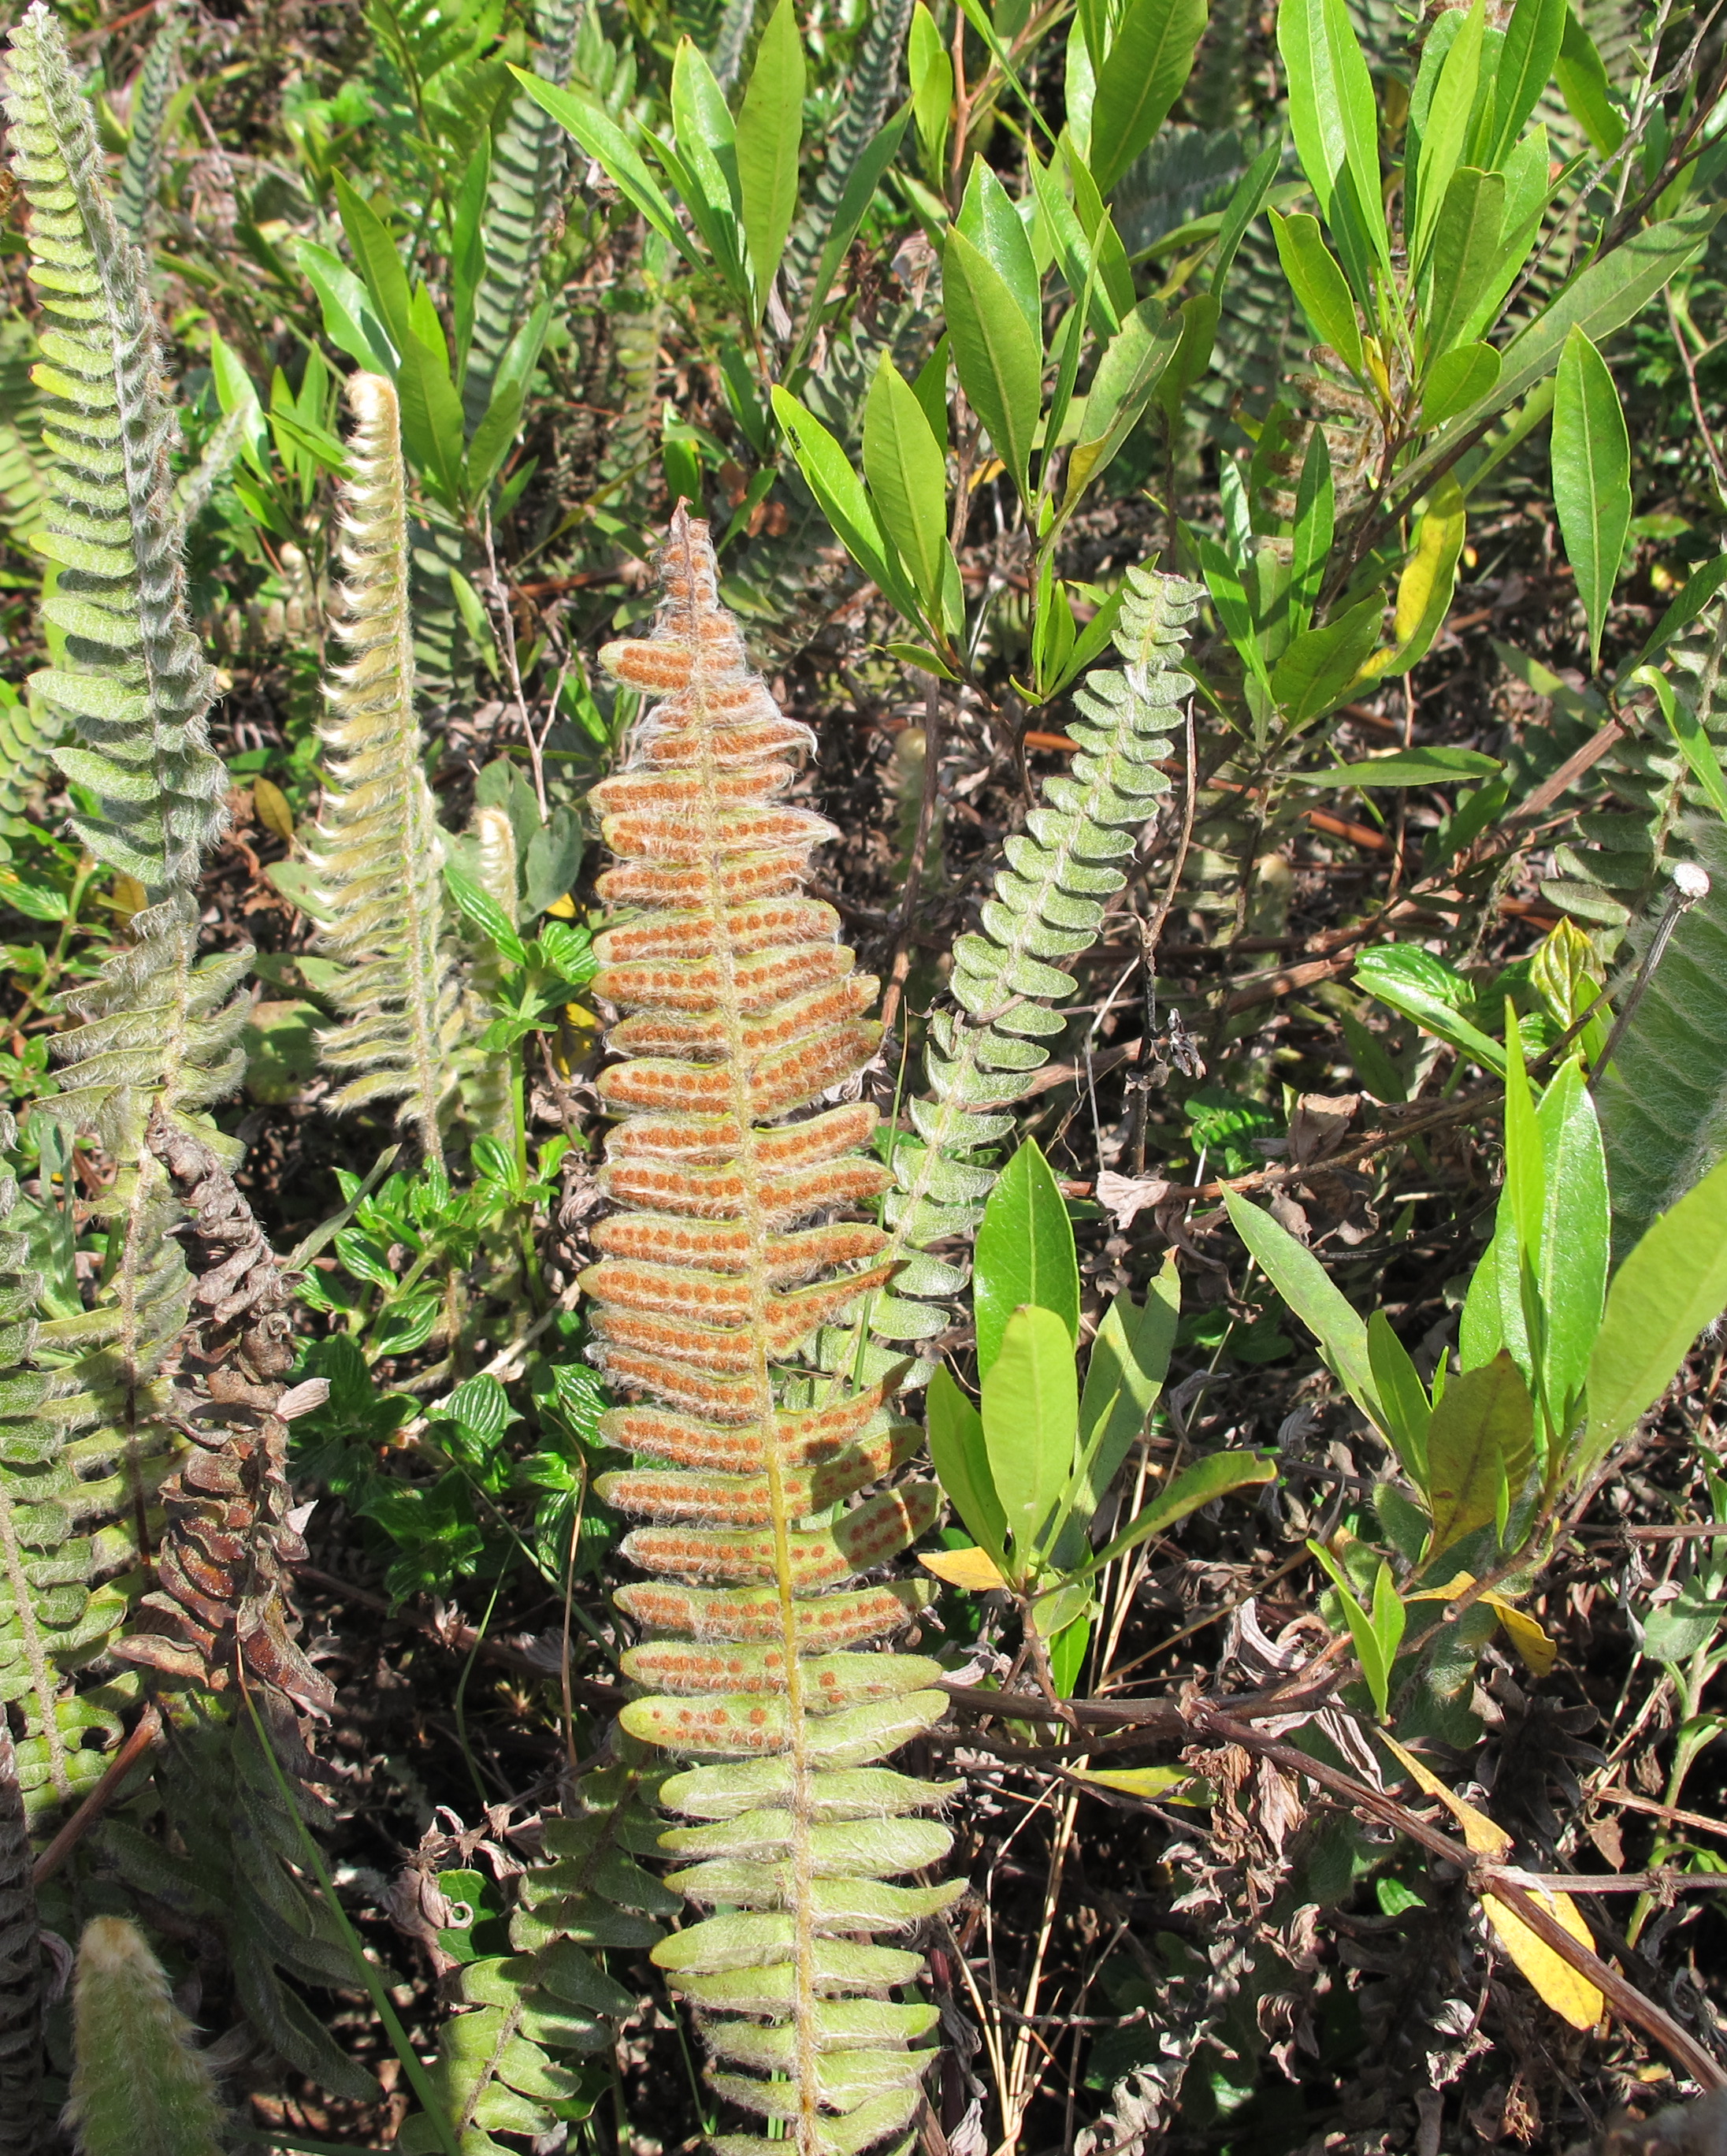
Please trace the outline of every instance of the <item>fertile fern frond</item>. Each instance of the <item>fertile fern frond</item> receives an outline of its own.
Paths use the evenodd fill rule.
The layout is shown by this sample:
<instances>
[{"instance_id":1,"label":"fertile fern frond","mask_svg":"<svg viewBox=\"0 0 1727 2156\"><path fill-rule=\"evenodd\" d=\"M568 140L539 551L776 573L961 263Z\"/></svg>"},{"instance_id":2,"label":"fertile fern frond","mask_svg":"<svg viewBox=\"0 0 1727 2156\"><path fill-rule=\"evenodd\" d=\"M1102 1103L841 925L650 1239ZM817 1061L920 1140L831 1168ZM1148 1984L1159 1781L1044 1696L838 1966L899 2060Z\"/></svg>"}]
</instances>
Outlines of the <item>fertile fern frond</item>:
<instances>
[{"instance_id":1,"label":"fertile fern frond","mask_svg":"<svg viewBox=\"0 0 1727 2156\"><path fill-rule=\"evenodd\" d=\"M1631 735L1616 743L1598 764L1613 802L1576 817L1567 840L1554 850L1555 876L1542 884L1543 894L1597 932L1597 939L1609 955L1632 921L1652 906L1672 861L1693 857L1691 813L1708 808L1703 793L1670 733ZM1670 647L1664 663L1676 701L1704 732L1718 755L1727 752L1727 598L1716 597Z\"/></svg>"},{"instance_id":2,"label":"fertile fern frond","mask_svg":"<svg viewBox=\"0 0 1727 2156\"><path fill-rule=\"evenodd\" d=\"M885 1256L902 1263L892 1296L877 1298L871 1329L889 1340L913 1341L940 1331L950 1320L939 1299L956 1294L965 1277L957 1266L925 1254L930 1245L966 1239L976 1224L995 1172L972 1158L1007 1135L1012 1117L976 1111L1019 1098L1067 1023L1048 1004L1071 996L1072 978L1062 966L1095 942L1109 898L1122 887L1137 834L1170 784L1159 766L1194 682L1176 664L1202 591L1181 579L1140 568L1131 571L1114 643L1129 663L1120 670L1093 670L1077 693L1070 734L1081 746L1068 773L1045 780L1024 832L1006 840L1007 863L981 911L981 932L961 936L955 947L951 989L960 1011L935 1011L930 1019L924 1096L910 1102L917 1137L898 1139L892 1156L895 1187L884 1207L893 1235Z\"/></svg>"},{"instance_id":3,"label":"fertile fern frond","mask_svg":"<svg viewBox=\"0 0 1727 2156\"><path fill-rule=\"evenodd\" d=\"M911 13L912 0L881 0L867 10L827 156L813 184L809 207L788 238L783 276L787 294L799 293L812 275L831 230L837 211L862 157L886 116L897 83L899 61ZM812 295L810 304L817 304L823 295Z\"/></svg>"},{"instance_id":4,"label":"fertile fern frond","mask_svg":"<svg viewBox=\"0 0 1727 2156\"><path fill-rule=\"evenodd\" d=\"M556 2124L549 2104L580 2095L583 2087L578 2061L611 2051L621 2023L637 2012L637 1999L596 1964L594 1950L641 1950L664 1936L656 1918L676 1914L683 1902L635 1860L655 1851L663 1825L643 1798L664 1775L621 1763L587 1774L561 1815L546 1819L543 1838L549 1861L523 1874L510 1928L513 1954L469 1962L459 1973L455 2015L445 2025L431 2080L466 2156L510 2156L492 2133L545 2134ZM433 2121L422 2115L407 2122L396 2145L416 2156L441 2147Z\"/></svg>"},{"instance_id":5,"label":"fertile fern frond","mask_svg":"<svg viewBox=\"0 0 1727 2156\"><path fill-rule=\"evenodd\" d=\"M519 86L495 143L482 231L487 265L475 295L473 334L463 388L465 421L470 431L479 425L489 404L499 367L512 339L527 319L538 297L541 269L561 205L569 139L565 129ZM541 46L533 63L536 74L559 86L568 79L581 0L546 0L537 13Z\"/></svg>"},{"instance_id":6,"label":"fertile fern frond","mask_svg":"<svg viewBox=\"0 0 1727 2156\"><path fill-rule=\"evenodd\" d=\"M35 693L74 719L83 745L56 751L61 770L100 804L94 818L74 814L73 824L96 858L136 879L155 900L195 883L202 851L223 828L224 767L211 749L205 722L213 680L187 619L180 526L172 511L168 453L175 429L162 393L163 361L139 249L119 228L104 187L96 133L55 18L38 0L13 29L6 93L16 170L31 210L29 274L45 316L34 379L48 396L42 437L53 458L37 549L62 567L55 592L43 600L44 616L65 635L65 664L33 676Z\"/></svg>"},{"instance_id":7,"label":"fertile fern frond","mask_svg":"<svg viewBox=\"0 0 1727 2156\"><path fill-rule=\"evenodd\" d=\"M115 211L120 226L141 244L146 239L150 217L158 196L166 144L164 132L173 85L174 68L184 20L177 10L168 10L141 65L132 92L130 135L120 177Z\"/></svg>"},{"instance_id":8,"label":"fertile fern frond","mask_svg":"<svg viewBox=\"0 0 1727 2156\"><path fill-rule=\"evenodd\" d=\"M1653 1219L1687 1193L1727 1153L1727 829L1699 822L1692 834L1698 862L1709 875L1709 891L1682 917L1596 1090L1606 1150L1617 1245L1630 1248ZM1665 902L1652 909L1629 938L1632 956L1641 957L1653 935Z\"/></svg>"},{"instance_id":9,"label":"fertile fern frond","mask_svg":"<svg viewBox=\"0 0 1727 2156\"><path fill-rule=\"evenodd\" d=\"M395 389L384 377L362 373L351 377L347 393L358 424L349 449L354 475L342 489L343 638L351 657L329 677L321 735L329 780L309 856L316 880L320 948L347 968L330 993L343 1020L320 1037L320 1055L334 1070L354 1074L331 1097L335 1110L399 1098L430 1159L442 1162L438 1110L453 1081L459 1012L454 973L443 941L442 867L445 849L421 763L409 598L406 482Z\"/></svg>"},{"instance_id":10,"label":"fertile fern frond","mask_svg":"<svg viewBox=\"0 0 1727 2156\"><path fill-rule=\"evenodd\" d=\"M623 1009L599 1090L618 1117L601 1183L617 1209L594 1229L602 1259L582 1276L612 1383L648 1399L612 1413L603 1427L643 1464L602 1480L607 1502L648 1520L622 1547L650 1578L618 1591L618 1604L651 1635L623 1658L645 1694L623 1711L630 1736L701 1762L665 1784L661 1801L703 1825L674 1831L663 1845L685 1861L667 1882L700 1903L730 1907L662 1941L653 1956L695 2006L725 2098L788 2124L787 2141L722 2137L725 2156L760 2156L788 2143L803 2156L840 2156L904 2130L916 2112L933 2010L879 1996L917 1976L918 1956L858 1936L909 1930L962 1890L884 1883L940 1861L951 1840L944 1826L913 1817L943 1793L874 1764L935 1724L945 1707L930 1661L859 1649L902 1627L926 1599L919 1583L854 1584L910 1545L935 1519L934 1486L887 1481L918 1441L886 1414L891 1384L821 1390L785 1359L884 1278L879 1230L844 1218L843 1209L883 1189L885 1173L858 1151L878 1122L874 1107L853 1100L807 1113L875 1054L879 1028L864 1018L876 983L855 973L832 909L802 894L809 854L831 827L778 801L807 730L786 718L747 663L736 622L720 608L708 528L679 509L660 567L664 596L652 639L608 645L602 659L623 683L658 698L628 768L594 789L616 865L600 880L609 911L593 993ZM847 1502L873 1482L888 1485L851 1510Z\"/></svg>"},{"instance_id":11,"label":"fertile fern frond","mask_svg":"<svg viewBox=\"0 0 1727 2156\"><path fill-rule=\"evenodd\" d=\"M166 1973L139 1929L124 1917L100 1916L89 1919L79 1938L74 1989L74 2066L65 2119L75 2133L80 2156L221 2156L223 2122L211 2068L195 2041L192 2026L174 2000Z\"/></svg>"}]
</instances>

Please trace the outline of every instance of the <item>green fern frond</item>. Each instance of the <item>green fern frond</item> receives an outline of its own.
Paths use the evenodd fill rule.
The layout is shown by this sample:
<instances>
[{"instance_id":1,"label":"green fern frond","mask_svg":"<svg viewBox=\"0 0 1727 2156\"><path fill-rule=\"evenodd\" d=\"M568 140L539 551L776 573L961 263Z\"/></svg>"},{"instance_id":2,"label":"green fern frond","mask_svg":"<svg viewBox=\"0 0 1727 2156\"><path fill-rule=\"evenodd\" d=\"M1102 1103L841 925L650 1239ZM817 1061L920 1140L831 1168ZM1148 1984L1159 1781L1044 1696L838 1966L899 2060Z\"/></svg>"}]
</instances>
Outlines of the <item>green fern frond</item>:
<instances>
[{"instance_id":1,"label":"green fern frond","mask_svg":"<svg viewBox=\"0 0 1727 2156\"><path fill-rule=\"evenodd\" d=\"M209 2064L193 2041L192 2027L173 2000L166 1973L137 1927L121 1917L100 1916L89 1919L79 1938L74 1994L74 2063L66 2114L81 2156L221 2156L221 2114Z\"/></svg>"},{"instance_id":2,"label":"green fern frond","mask_svg":"<svg viewBox=\"0 0 1727 2156\"><path fill-rule=\"evenodd\" d=\"M827 156L814 182L808 208L788 238L783 275L787 295L801 292L814 270L839 206L862 157L885 118L897 85L899 61L910 17L912 0L881 0L867 10Z\"/></svg>"},{"instance_id":3,"label":"green fern frond","mask_svg":"<svg viewBox=\"0 0 1727 2156\"><path fill-rule=\"evenodd\" d=\"M756 0L726 0L711 60L713 74L722 91L730 91L738 77L754 23Z\"/></svg>"},{"instance_id":4,"label":"green fern frond","mask_svg":"<svg viewBox=\"0 0 1727 2156\"><path fill-rule=\"evenodd\" d=\"M39 516L46 490L46 455L41 442L42 399L32 378L31 340L27 324L18 316L0 322L0 524L14 543L23 545Z\"/></svg>"},{"instance_id":5,"label":"green fern frond","mask_svg":"<svg viewBox=\"0 0 1727 2156\"><path fill-rule=\"evenodd\" d=\"M347 968L330 993L343 1021L320 1036L320 1053L333 1070L351 1074L331 1098L336 1111L397 1098L432 1160L442 1163L438 1111L453 1081L460 1015L454 974L443 942L443 839L422 766L409 601L406 479L395 388L382 377L358 373L347 388L357 424L349 449L354 473L342 491L343 635L351 660L330 675L320 734L329 773L323 806L309 854L316 881L320 948Z\"/></svg>"},{"instance_id":6,"label":"green fern frond","mask_svg":"<svg viewBox=\"0 0 1727 2156\"><path fill-rule=\"evenodd\" d=\"M509 1050L474 1048L465 1061L461 1081L464 1116L472 1131L495 1137L515 1149L515 1058ZM498 806L481 804L474 811L468 841L468 857L478 885L513 924L516 916L519 877L515 835L508 811ZM470 958L464 970L464 1032L476 1038L489 1023L503 978L505 961L489 942L483 952Z\"/></svg>"},{"instance_id":7,"label":"green fern frond","mask_svg":"<svg viewBox=\"0 0 1727 2156\"><path fill-rule=\"evenodd\" d=\"M588 2088L578 2061L610 2052L620 2024L637 2012L638 2000L597 1964L595 1952L645 1949L664 1936L658 1918L677 1914L683 1901L636 1861L657 1853L663 1825L650 1806L666 1772L621 1761L583 1778L573 1804L545 1824L546 1863L523 1875L510 1927L513 1954L469 1962L457 1978L456 2013L443 2028L432 2080L465 2156L512 2156L492 2134L540 2135L553 2130L556 2115L550 2105L577 2098ZM396 2145L411 2156L422 2156L441 2147L431 2119L419 2115L404 2124ZM628 1738L613 1738L628 1756L640 1753Z\"/></svg>"},{"instance_id":8,"label":"green fern frond","mask_svg":"<svg viewBox=\"0 0 1727 2156\"><path fill-rule=\"evenodd\" d=\"M13 29L6 95L16 170L30 208L30 275L44 309L36 384L47 393L42 438L53 459L37 549L61 567L56 589L43 601L44 617L65 636L65 663L33 677L37 693L75 720L82 745L55 752L64 775L97 797L98 813L71 821L97 859L136 878L154 899L194 883L202 852L224 826L225 768L211 749L205 723L213 679L188 622L180 529L172 511L168 454L174 424L161 391L165 366L139 249L119 228L105 189L97 136L56 19L38 0Z\"/></svg>"},{"instance_id":9,"label":"green fern frond","mask_svg":"<svg viewBox=\"0 0 1727 2156\"><path fill-rule=\"evenodd\" d=\"M1694 857L1692 814L1705 808L1704 798L1672 737L1663 732L1630 736L1616 743L1596 767L1607 785L1612 801L1576 817L1566 840L1554 850L1555 875L1542 885L1543 895L1594 929L1605 955L1611 956L1630 922L1653 906L1672 861ZM1663 662L1678 703L1703 731L1717 753L1727 752L1727 598L1716 597L1671 646Z\"/></svg>"},{"instance_id":10,"label":"green fern frond","mask_svg":"<svg viewBox=\"0 0 1727 2156\"><path fill-rule=\"evenodd\" d=\"M159 192L165 148L164 131L172 91L176 57L185 21L177 10L167 12L139 71L131 99L131 131L119 180L115 213L120 226L141 244L146 239L150 218Z\"/></svg>"},{"instance_id":11,"label":"green fern frond","mask_svg":"<svg viewBox=\"0 0 1727 2156\"><path fill-rule=\"evenodd\" d=\"M1194 682L1177 668L1183 641L1202 593L1197 586L1142 568L1132 570L1114 642L1128 663L1120 670L1093 670L1077 693L1070 735L1081 744L1069 773L1046 779L1024 831L1006 841L1007 862L981 913L981 932L961 936L955 947L951 991L960 1009L931 1014L925 1059L926 1093L910 1103L917 1136L898 1138L891 1158L895 1184L884 1206L892 1239L883 1260L902 1262L891 1295L877 1297L869 1318L874 1332L896 1342L929 1337L951 1322L943 1303L965 1284L960 1266L926 1254L930 1246L969 1237L996 1173L975 1157L1007 1135L1011 1116L981 1111L1020 1097L1067 1022L1048 1004L1072 994L1072 978L1062 965L1091 947L1104 923L1104 901L1121 888L1137 833L1170 783L1158 767Z\"/></svg>"},{"instance_id":12,"label":"green fern frond","mask_svg":"<svg viewBox=\"0 0 1727 2156\"><path fill-rule=\"evenodd\" d=\"M35 2156L41 2144L38 2138L44 1999L31 1850L11 1732L5 1714L0 1712L0 2156Z\"/></svg>"},{"instance_id":13,"label":"green fern frond","mask_svg":"<svg viewBox=\"0 0 1727 2156\"><path fill-rule=\"evenodd\" d=\"M498 370L512 338L527 319L537 299L542 267L561 204L569 138L564 128L524 90L518 88L495 143L482 229L487 266L475 296L473 336L463 388L464 414L470 432L479 424L489 404ZM561 86L569 77L580 0L548 0L538 12L541 44L533 63L536 74Z\"/></svg>"},{"instance_id":14,"label":"green fern frond","mask_svg":"<svg viewBox=\"0 0 1727 2156\"><path fill-rule=\"evenodd\" d=\"M1607 1155L1616 1245L1630 1248L1656 1216L1674 1204L1727 1154L1727 829L1699 821L1692 833L1697 860L1710 877L1709 891L1682 917L1596 1091ZM1641 958L1666 907L1654 905L1629 938L1632 955Z\"/></svg>"}]
</instances>

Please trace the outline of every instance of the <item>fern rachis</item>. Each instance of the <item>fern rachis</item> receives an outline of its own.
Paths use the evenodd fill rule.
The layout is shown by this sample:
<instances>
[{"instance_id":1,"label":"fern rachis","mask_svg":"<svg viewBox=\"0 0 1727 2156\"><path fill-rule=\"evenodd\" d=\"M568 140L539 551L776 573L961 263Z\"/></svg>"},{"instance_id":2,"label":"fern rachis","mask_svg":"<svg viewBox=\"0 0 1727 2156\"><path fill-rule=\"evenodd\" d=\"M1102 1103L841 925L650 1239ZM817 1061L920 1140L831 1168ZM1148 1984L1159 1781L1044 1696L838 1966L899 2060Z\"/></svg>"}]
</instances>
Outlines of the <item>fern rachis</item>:
<instances>
[{"instance_id":1,"label":"fern rachis","mask_svg":"<svg viewBox=\"0 0 1727 2156\"><path fill-rule=\"evenodd\" d=\"M904 1625L925 1599L915 1584L849 1584L905 1548L933 1522L937 1493L927 1482L892 1486L821 1525L817 1517L890 1473L913 1442L888 1419L889 1386L812 1393L810 1378L775 1364L884 1279L879 1230L841 1218L801 1226L882 1189L885 1175L857 1151L877 1121L873 1107L849 1101L801 1116L874 1054L878 1029L861 1017L876 985L854 974L831 909L801 894L807 855L828 827L777 800L791 773L784 755L807 738L748 670L735 623L720 608L707 529L679 510L661 567L664 595L653 638L608 646L604 662L622 681L659 697L631 767L595 790L616 865L601 880L612 921L598 941L595 993L626 1012L609 1036L625 1057L601 1076L601 1093L618 1116L602 1181L618 1209L595 1230L602 1258L582 1276L612 1382L649 1397L612 1415L608 1434L645 1463L604 1481L607 1501L647 1519L623 1549L653 1578L619 1590L618 1604L653 1635L624 1656L625 1671L651 1691L623 1713L630 1735L700 1761L664 1784L662 1803L705 1824L673 1831L664 1845L689 1861L669 1881L700 1903L732 1906L665 1940L655 1954L696 2008L727 2098L789 2123L799 2156L836 2156L903 2131L917 2107L929 2009L847 1998L911 1980L918 1958L851 1935L910 1928L959 1892L885 1883L946 1853L947 1830L911 1816L942 1793L874 1763L937 1721L945 1704L927 1660L857 1650ZM750 2136L720 2138L729 2156L752 2156L776 2144Z\"/></svg>"}]
</instances>

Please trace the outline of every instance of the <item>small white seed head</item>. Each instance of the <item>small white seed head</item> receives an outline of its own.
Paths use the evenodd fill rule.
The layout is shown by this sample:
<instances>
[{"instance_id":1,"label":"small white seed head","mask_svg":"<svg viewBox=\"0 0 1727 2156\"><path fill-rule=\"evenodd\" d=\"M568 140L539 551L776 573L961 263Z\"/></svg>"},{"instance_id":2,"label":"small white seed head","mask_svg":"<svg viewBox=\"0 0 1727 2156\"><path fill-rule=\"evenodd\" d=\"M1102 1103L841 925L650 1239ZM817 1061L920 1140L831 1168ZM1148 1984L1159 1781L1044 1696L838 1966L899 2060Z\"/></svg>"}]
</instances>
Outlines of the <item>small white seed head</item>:
<instances>
[{"instance_id":1,"label":"small white seed head","mask_svg":"<svg viewBox=\"0 0 1727 2156\"><path fill-rule=\"evenodd\" d=\"M1711 887L1710 877L1702 867L1694 863L1682 862L1674 865L1672 871L1672 880L1676 891L1687 904L1695 903L1708 896Z\"/></svg>"}]
</instances>

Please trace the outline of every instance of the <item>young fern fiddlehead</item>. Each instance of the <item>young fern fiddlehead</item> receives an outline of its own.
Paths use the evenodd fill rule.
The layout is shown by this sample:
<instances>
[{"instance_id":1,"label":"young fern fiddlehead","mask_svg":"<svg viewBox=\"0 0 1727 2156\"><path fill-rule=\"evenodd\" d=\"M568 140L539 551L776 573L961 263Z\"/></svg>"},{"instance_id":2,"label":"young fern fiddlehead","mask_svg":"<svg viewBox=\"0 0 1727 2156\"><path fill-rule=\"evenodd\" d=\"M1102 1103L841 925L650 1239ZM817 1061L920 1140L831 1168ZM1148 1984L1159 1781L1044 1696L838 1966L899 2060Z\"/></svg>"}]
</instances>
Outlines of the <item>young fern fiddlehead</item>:
<instances>
[{"instance_id":1,"label":"young fern fiddlehead","mask_svg":"<svg viewBox=\"0 0 1727 2156\"><path fill-rule=\"evenodd\" d=\"M879 1029L864 1018L876 983L854 973L832 909L802 894L809 853L831 827L777 801L807 730L785 717L747 664L736 622L720 608L708 529L679 509L661 567L664 597L652 639L608 645L602 660L624 683L659 697L630 767L594 789L616 865L600 880L612 921L598 940L595 993L623 1010L599 1090L617 1116L602 1183L617 1209L594 1229L602 1259L582 1275L612 1383L649 1400L612 1413L607 1434L643 1463L601 1482L608 1502L646 1519L623 1549L652 1579L620 1589L618 1603L652 1635L623 1660L646 1694L623 1711L628 1734L701 1762L665 1783L661 1802L702 1824L669 1833L663 1845L687 1862L667 1881L700 1903L732 1905L661 1943L653 1955L696 2008L725 2098L787 2123L798 2156L843 2156L904 2130L915 2112L934 2010L882 1995L917 1974L918 1956L856 1935L907 1930L962 1890L885 1883L941 1860L951 1841L945 1827L912 1817L945 1793L874 1764L940 1719L945 1702L927 1659L856 1650L900 1628L926 1599L916 1583L847 1585L903 1550L933 1522L939 1496L929 1482L891 1486L820 1526L807 1523L893 1473L917 1441L885 1413L891 1385L828 1389L812 1404L807 1378L776 1364L884 1278L879 1230L834 1214L883 1188L884 1172L859 1153L877 1111L856 1101L803 1114L874 1054ZM715 2143L725 2156L756 2156L788 2143L734 2135Z\"/></svg>"},{"instance_id":2,"label":"young fern fiddlehead","mask_svg":"<svg viewBox=\"0 0 1727 2156\"><path fill-rule=\"evenodd\" d=\"M342 494L343 639L351 656L330 675L321 732L329 778L310 855L317 882L321 947L348 969L331 993L343 1019L320 1038L322 1059L338 1073L352 1073L331 1097L335 1110L398 1098L429 1159L442 1163L439 1110L454 1081L460 1009L454 973L443 937L443 839L421 763L421 733L416 710L407 526L407 483L395 388L384 377L362 373L351 377L347 392L357 422L350 451L355 474Z\"/></svg>"},{"instance_id":3,"label":"young fern fiddlehead","mask_svg":"<svg viewBox=\"0 0 1727 2156\"><path fill-rule=\"evenodd\" d=\"M917 1136L898 1140L892 1158L896 1186L884 1206L893 1234L884 1256L899 1265L891 1296L877 1297L869 1315L872 1331L888 1340L911 1342L941 1330L950 1320L941 1303L965 1285L960 1267L927 1254L930 1244L964 1240L975 1228L996 1172L971 1158L1007 1135L1012 1116L983 1111L1019 1098L1067 1023L1049 1003L1071 994L1072 978L1061 966L1092 946L1103 924L1105 901L1123 886L1135 837L1170 784L1159 766L1194 682L1176 666L1202 589L1173 576L1131 570L1114 642L1127 662L1121 669L1093 670L1076 694L1070 734L1080 745L1068 773L1045 780L1024 832L1011 837L981 927L956 942L950 991L961 1009L932 1014L925 1059L926 1093L909 1103Z\"/></svg>"}]
</instances>

